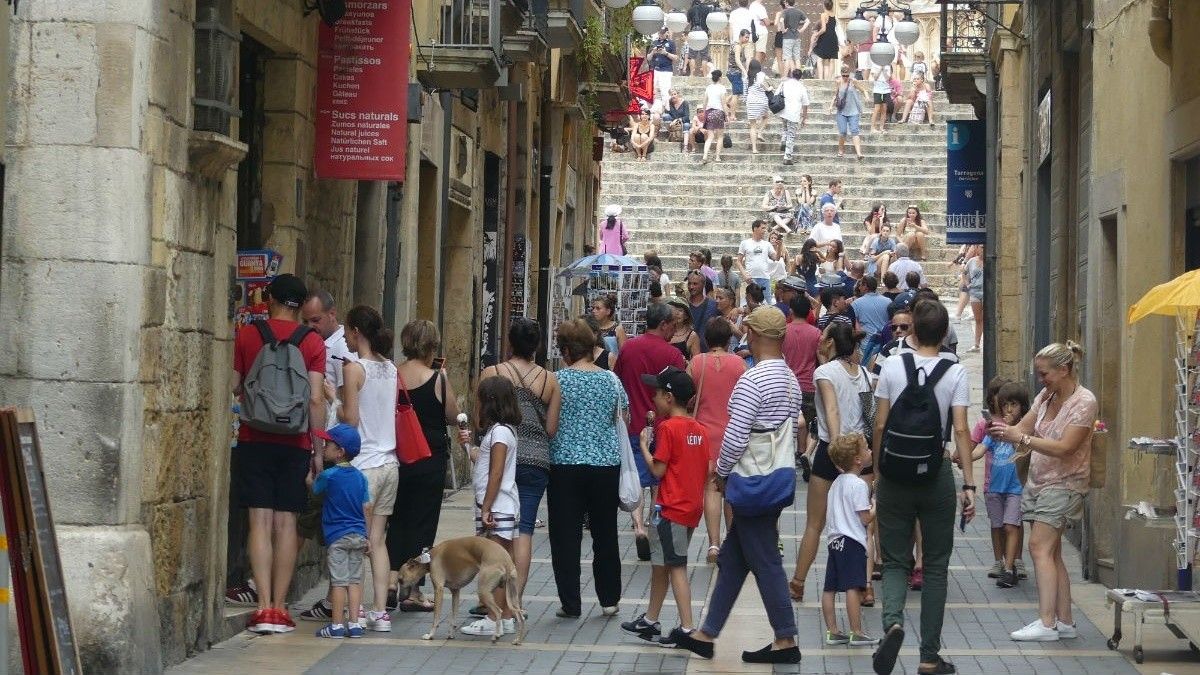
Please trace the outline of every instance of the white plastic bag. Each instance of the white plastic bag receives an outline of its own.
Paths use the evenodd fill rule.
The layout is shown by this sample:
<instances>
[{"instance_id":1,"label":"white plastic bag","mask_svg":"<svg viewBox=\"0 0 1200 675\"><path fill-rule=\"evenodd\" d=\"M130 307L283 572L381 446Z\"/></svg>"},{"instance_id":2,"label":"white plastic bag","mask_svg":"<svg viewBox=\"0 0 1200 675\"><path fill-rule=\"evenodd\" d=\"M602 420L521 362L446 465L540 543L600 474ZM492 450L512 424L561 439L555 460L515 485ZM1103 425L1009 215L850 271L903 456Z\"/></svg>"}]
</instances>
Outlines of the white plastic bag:
<instances>
[{"instance_id":1,"label":"white plastic bag","mask_svg":"<svg viewBox=\"0 0 1200 675\"><path fill-rule=\"evenodd\" d=\"M623 511L631 512L636 509L641 496L640 478L635 461L626 423L622 417L618 415L616 425L621 455L621 464L619 488L619 499L620 507Z\"/></svg>"},{"instance_id":2,"label":"white plastic bag","mask_svg":"<svg viewBox=\"0 0 1200 675\"><path fill-rule=\"evenodd\" d=\"M618 438L619 450L621 459L619 487L618 493L620 509L629 513L635 510L641 497L642 489L640 482L640 478L635 461L627 425L618 407L615 417L614 424ZM618 389L623 387L618 377L610 371L613 380Z\"/></svg>"}]
</instances>

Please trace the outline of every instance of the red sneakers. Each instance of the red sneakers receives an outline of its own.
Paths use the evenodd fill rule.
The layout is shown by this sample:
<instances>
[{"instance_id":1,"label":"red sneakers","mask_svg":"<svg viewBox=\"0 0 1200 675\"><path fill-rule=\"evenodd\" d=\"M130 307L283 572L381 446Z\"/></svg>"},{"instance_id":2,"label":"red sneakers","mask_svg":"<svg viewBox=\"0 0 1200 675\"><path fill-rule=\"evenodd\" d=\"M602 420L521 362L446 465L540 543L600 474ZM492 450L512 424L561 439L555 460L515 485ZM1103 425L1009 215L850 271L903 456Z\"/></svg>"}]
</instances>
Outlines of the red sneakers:
<instances>
[{"instance_id":1,"label":"red sneakers","mask_svg":"<svg viewBox=\"0 0 1200 675\"><path fill-rule=\"evenodd\" d=\"M295 623L285 610L272 608L262 610L256 610L247 621L247 630L262 634L291 632L295 630Z\"/></svg>"},{"instance_id":2,"label":"red sneakers","mask_svg":"<svg viewBox=\"0 0 1200 675\"><path fill-rule=\"evenodd\" d=\"M261 634L265 634L275 632L272 622L272 618L270 614L270 610L260 610L253 611L247 621L246 628L249 631Z\"/></svg>"}]
</instances>

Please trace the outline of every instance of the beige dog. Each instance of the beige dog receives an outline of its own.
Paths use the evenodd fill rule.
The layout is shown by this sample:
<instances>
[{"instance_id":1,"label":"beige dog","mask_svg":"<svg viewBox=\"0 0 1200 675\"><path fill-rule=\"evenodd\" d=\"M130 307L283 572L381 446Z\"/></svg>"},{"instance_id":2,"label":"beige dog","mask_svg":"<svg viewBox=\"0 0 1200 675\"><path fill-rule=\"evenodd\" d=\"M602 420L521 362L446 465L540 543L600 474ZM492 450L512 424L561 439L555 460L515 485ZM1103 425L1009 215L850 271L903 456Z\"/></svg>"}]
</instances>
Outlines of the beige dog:
<instances>
[{"instance_id":1,"label":"beige dog","mask_svg":"<svg viewBox=\"0 0 1200 675\"><path fill-rule=\"evenodd\" d=\"M497 543L480 536L469 536L444 541L418 556L409 560L400 568L397 597L402 598L408 597L413 587L428 573L434 587L433 625L430 632L421 637L426 640L432 640L440 623L444 588L449 588L452 594L450 639L454 638L458 627L456 623L461 589L478 576L478 591L480 602L499 618L502 612L493 595L494 590L503 586L507 603L514 615L518 629L512 644L519 645L525 636L525 619L516 590L517 570L509 554ZM502 620L497 620L493 643L499 638L502 632Z\"/></svg>"}]
</instances>

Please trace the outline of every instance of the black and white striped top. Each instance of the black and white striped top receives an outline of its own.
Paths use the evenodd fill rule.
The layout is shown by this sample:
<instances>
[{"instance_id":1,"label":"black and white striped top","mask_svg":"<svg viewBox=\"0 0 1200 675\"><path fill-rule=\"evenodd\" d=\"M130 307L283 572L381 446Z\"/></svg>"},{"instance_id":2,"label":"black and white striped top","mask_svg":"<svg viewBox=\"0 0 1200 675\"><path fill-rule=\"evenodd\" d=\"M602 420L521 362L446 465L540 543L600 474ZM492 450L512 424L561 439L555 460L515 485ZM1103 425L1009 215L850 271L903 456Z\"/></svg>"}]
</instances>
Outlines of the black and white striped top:
<instances>
[{"instance_id":1,"label":"black and white striped top","mask_svg":"<svg viewBox=\"0 0 1200 675\"><path fill-rule=\"evenodd\" d=\"M745 451L751 431L764 431L773 430L790 417L794 420L797 428L802 423L800 411L802 396L796 377L781 357L759 362L740 377L731 395L728 410L730 414L717 464L717 474L723 477L727 476Z\"/></svg>"}]
</instances>

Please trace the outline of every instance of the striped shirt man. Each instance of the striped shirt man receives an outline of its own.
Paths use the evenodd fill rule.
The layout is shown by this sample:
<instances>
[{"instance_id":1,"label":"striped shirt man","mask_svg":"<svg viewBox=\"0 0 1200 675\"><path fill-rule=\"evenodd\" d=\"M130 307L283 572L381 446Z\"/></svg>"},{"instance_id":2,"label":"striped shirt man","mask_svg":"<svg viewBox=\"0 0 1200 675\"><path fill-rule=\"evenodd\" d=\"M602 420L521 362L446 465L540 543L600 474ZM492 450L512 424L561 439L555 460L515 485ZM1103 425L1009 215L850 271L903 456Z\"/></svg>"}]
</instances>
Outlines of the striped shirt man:
<instances>
[{"instance_id":1,"label":"striped shirt man","mask_svg":"<svg viewBox=\"0 0 1200 675\"><path fill-rule=\"evenodd\" d=\"M782 358L771 358L759 362L740 377L731 395L728 409L730 416L717 464L717 474L726 478L747 448L751 431L767 431L775 429L790 417L798 430L803 422L800 410L802 395L795 375Z\"/></svg>"}]
</instances>

